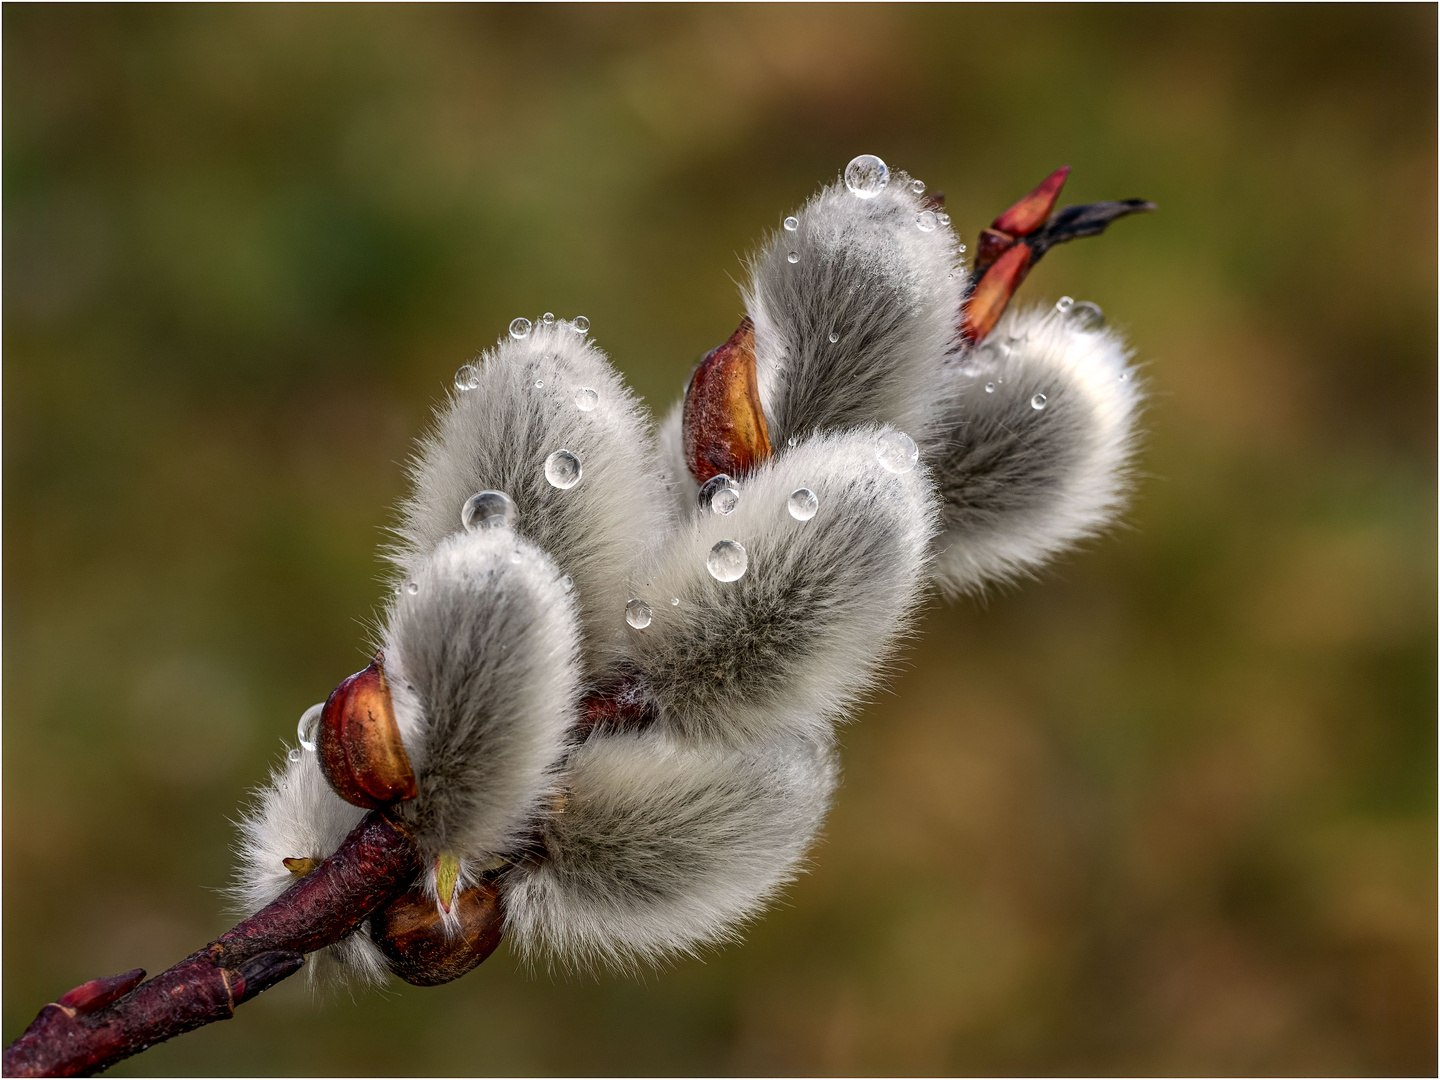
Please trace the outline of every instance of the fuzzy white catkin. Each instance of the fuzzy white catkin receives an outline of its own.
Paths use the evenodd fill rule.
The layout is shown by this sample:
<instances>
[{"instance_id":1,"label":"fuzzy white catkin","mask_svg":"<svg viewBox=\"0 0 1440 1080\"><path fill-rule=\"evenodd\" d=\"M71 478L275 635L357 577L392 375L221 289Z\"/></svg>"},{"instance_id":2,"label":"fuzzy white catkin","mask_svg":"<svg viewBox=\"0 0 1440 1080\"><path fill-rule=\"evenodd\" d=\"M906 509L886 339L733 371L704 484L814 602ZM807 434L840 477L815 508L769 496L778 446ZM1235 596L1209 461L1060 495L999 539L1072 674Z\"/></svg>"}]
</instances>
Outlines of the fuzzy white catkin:
<instances>
[{"instance_id":1,"label":"fuzzy white catkin","mask_svg":"<svg viewBox=\"0 0 1440 1080\"><path fill-rule=\"evenodd\" d=\"M885 189L873 198L860 199L839 182L824 188L796 213L797 229L774 232L751 261L745 305L755 324L757 374L772 441L777 447L816 431L844 429L867 423L889 423L921 441L936 423L945 385L942 375L946 359L959 349L958 318L968 279L960 262L959 241L947 223L925 230L917 224L927 205L904 174L895 171Z\"/></svg>"},{"instance_id":2,"label":"fuzzy white catkin","mask_svg":"<svg viewBox=\"0 0 1440 1080\"><path fill-rule=\"evenodd\" d=\"M935 578L946 595L978 593L990 582L1007 582L1035 571L1068 547L1103 530L1122 509L1129 489L1143 389L1122 340L1111 329L1081 329L1052 309L1031 309L1007 314L986 341L948 374L954 392L948 399L945 424L923 448L945 505Z\"/></svg>"},{"instance_id":3,"label":"fuzzy white catkin","mask_svg":"<svg viewBox=\"0 0 1440 1080\"><path fill-rule=\"evenodd\" d=\"M565 589L559 569L547 554L505 526L449 536L413 569L413 576L392 604L383 653L398 725L418 781L418 795L406 806L426 861L446 850L462 858L462 875L516 845L535 823L574 720L581 685L578 624L572 592Z\"/></svg>"},{"instance_id":4,"label":"fuzzy white catkin","mask_svg":"<svg viewBox=\"0 0 1440 1080\"><path fill-rule=\"evenodd\" d=\"M897 638L908 626L923 585L929 544L938 524L939 506L923 466L898 474L881 465L877 451L884 427L818 435L771 459L739 483L739 503L730 515L694 513L632 570L630 594L650 604L651 625L629 631L620 656L646 674L660 706L662 723L688 735L734 744L785 732L827 739L830 722L854 707L880 674ZM748 569L737 581L717 581L707 569L707 557L715 543L736 541L747 551ZM796 520L787 509L792 492L804 487L818 497L818 510L810 520Z\"/></svg>"},{"instance_id":5,"label":"fuzzy white catkin","mask_svg":"<svg viewBox=\"0 0 1440 1080\"><path fill-rule=\"evenodd\" d=\"M437 412L434 428L422 439L411 469L413 492L403 503L394 560L406 574L445 537L461 529L461 506L480 490L507 492L518 510L515 529L547 552L573 580L586 643L596 646L616 632L613 612L625 603L623 577L616 571L669 526L669 511L647 414L600 351L567 322L537 323L523 339L507 338L474 362L478 383L472 390L455 390ZM567 489L556 488L545 477L545 461L552 452L568 449L581 463L581 481ZM586 388L596 392L594 408L580 409L576 397Z\"/></svg>"},{"instance_id":6,"label":"fuzzy white catkin","mask_svg":"<svg viewBox=\"0 0 1440 1080\"><path fill-rule=\"evenodd\" d=\"M307 752L280 765L240 821L239 862L229 896L238 913L249 916L280 896L296 879L284 865L285 858L323 859L333 853L367 812L338 797L322 775L315 752ZM382 984L390 971L381 953L364 934L354 934L312 956L307 966L311 980L322 983L364 982Z\"/></svg>"},{"instance_id":7,"label":"fuzzy white catkin","mask_svg":"<svg viewBox=\"0 0 1440 1080\"><path fill-rule=\"evenodd\" d=\"M829 745L802 738L783 738L739 750L694 743L655 731L593 737L571 757L563 778L567 794L563 810L547 820L544 835L547 858L518 868L504 883L508 934L526 960L550 959L567 968L606 966L621 969L656 963L734 938L745 921L755 916L796 873L827 811L838 773Z\"/></svg>"}]
</instances>

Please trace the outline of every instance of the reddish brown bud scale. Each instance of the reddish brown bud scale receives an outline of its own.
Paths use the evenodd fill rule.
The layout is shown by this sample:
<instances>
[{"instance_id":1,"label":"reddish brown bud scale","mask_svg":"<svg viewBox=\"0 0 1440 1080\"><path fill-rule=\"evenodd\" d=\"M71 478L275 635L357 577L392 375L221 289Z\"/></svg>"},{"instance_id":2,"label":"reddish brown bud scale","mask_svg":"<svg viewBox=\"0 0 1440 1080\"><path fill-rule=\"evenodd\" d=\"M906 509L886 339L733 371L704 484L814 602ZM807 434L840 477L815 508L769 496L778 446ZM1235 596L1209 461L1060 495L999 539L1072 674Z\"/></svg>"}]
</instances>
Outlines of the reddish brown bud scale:
<instances>
[{"instance_id":1,"label":"reddish brown bud scale","mask_svg":"<svg viewBox=\"0 0 1440 1080\"><path fill-rule=\"evenodd\" d=\"M1024 237L1047 222L1072 167L1065 166L1055 170L1033 190L1014 204L993 221L992 228L1016 237Z\"/></svg>"},{"instance_id":2,"label":"reddish brown bud scale","mask_svg":"<svg viewBox=\"0 0 1440 1080\"><path fill-rule=\"evenodd\" d=\"M973 268L973 275L977 281L981 278L998 257L1014 245L1015 237L992 228L987 228L980 233Z\"/></svg>"},{"instance_id":3,"label":"reddish brown bud scale","mask_svg":"<svg viewBox=\"0 0 1440 1080\"><path fill-rule=\"evenodd\" d=\"M74 988L59 998L56 1004L74 1014L86 1015L104 1007L126 994L144 979L146 970L137 968L119 975L90 980Z\"/></svg>"},{"instance_id":4,"label":"reddish brown bud scale","mask_svg":"<svg viewBox=\"0 0 1440 1080\"><path fill-rule=\"evenodd\" d=\"M325 703L316 741L321 770L338 795L353 804L370 810L415 797L418 787L394 715L390 692L379 657L366 668L342 681Z\"/></svg>"},{"instance_id":5,"label":"reddish brown bud scale","mask_svg":"<svg viewBox=\"0 0 1440 1080\"><path fill-rule=\"evenodd\" d=\"M728 341L707 353L694 372L684 402L682 422L683 446L687 465L696 482L701 484L721 473L736 477L743 476L772 456L767 424L759 398L754 349L754 326L748 315Z\"/></svg>"},{"instance_id":6,"label":"reddish brown bud scale","mask_svg":"<svg viewBox=\"0 0 1440 1080\"><path fill-rule=\"evenodd\" d=\"M973 291L964 309L961 322L961 335L977 344L987 336L998 322L1012 296L1028 272L1032 262L1030 248L1022 242L1011 247L1000 256L983 276Z\"/></svg>"},{"instance_id":7,"label":"reddish brown bud scale","mask_svg":"<svg viewBox=\"0 0 1440 1080\"><path fill-rule=\"evenodd\" d=\"M492 954L503 936L504 914L497 889L487 881L458 893L453 903L453 913L459 920L458 930L449 934L432 898L422 889L412 889L371 917L371 937L387 958L394 973L411 984L421 986L441 985L467 973Z\"/></svg>"}]
</instances>

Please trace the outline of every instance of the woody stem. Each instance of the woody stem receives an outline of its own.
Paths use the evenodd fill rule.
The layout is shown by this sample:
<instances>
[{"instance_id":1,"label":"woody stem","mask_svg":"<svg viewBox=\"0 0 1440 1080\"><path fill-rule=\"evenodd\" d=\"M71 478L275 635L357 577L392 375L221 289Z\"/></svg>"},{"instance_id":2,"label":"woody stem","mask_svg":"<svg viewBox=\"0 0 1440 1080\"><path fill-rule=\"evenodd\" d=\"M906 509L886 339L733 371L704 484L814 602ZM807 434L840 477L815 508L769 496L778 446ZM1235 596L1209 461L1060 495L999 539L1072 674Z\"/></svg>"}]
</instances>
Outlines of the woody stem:
<instances>
[{"instance_id":1,"label":"woody stem","mask_svg":"<svg viewBox=\"0 0 1440 1080\"><path fill-rule=\"evenodd\" d=\"M215 1021L229 1019L237 1007L300 969L305 954L335 943L356 930L373 912L409 888L421 867L407 828L381 811L373 811L349 835L339 849L270 904L156 978L142 983L143 970L88 982L43 1008L28 1029L3 1052L4 1076L66 1076L94 1074L157 1043Z\"/></svg>"}]
</instances>

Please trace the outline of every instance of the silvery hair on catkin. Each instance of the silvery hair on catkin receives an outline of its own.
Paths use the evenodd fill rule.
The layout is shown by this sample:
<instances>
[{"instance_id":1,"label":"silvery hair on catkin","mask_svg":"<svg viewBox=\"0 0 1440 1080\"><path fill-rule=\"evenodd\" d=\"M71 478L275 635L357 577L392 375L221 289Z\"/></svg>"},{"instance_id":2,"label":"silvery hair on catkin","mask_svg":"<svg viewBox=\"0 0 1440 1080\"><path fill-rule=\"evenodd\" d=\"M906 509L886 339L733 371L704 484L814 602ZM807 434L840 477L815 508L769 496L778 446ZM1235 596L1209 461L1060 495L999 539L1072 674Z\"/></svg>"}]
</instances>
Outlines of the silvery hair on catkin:
<instances>
[{"instance_id":1,"label":"silvery hair on catkin","mask_svg":"<svg viewBox=\"0 0 1440 1080\"><path fill-rule=\"evenodd\" d=\"M375 641L417 793L395 810L409 824L426 867L416 885L436 898L439 857L457 857L461 883L492 883L504 907L508 940L526 963L634 969L733 940L804 867L839 780L835 730L883 682L930 586L953 598L1036 571L1064 549L1101 531L1123 510L1143 395L1120 337L1074 303L1010 313L976 346L960 330L970 279L951 223L918 181L898 172L863 190L847 181L826 185L765 238L750 260L742 298L753 327L754 387L773 451L702 506L685 455L680 405L659 429L577 319L517 319L501 341L462 368L415 455L390 554L394 586ZM284 862L327 857L365 813L330 790L312 752L293 751L242 821L241 864L233 894L248 912L277 897L293 879ZM363 930L325 953L328 973L380 980L387 962Z\"/></svg>"}]
</instances>

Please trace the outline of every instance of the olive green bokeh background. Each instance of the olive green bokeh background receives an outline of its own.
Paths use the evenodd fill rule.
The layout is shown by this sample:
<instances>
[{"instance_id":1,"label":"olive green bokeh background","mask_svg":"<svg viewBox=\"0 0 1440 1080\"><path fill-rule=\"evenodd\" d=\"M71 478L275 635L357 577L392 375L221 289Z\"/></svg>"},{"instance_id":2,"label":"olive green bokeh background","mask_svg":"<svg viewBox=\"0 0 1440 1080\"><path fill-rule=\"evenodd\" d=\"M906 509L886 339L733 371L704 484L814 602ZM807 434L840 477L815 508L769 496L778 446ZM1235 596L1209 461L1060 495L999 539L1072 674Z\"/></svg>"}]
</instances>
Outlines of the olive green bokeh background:
<instances>
[{"instance_id":1,"label":"olive green bokeh background","mask_svg":"<svg viewBox=\"0 0 1440 1080\"><path fill-rule=\"evenodd\" d=\"M965 239L1059 163L1074 165L1066 201L1146 196L1162 209L1051 253L1022 289L1025 300L1093 299L1129 334L1153 387L1141 484L1126 528L988 604L933 605L893 685L844 736L846 780L810 872L740 945L638 980L527 975L505 950L456 985L315 1002L297 977L220 1024L153 1050L115 1073L1433 1073L1436 1066L1436 13L1434 7L9 7L4 8L4 1039L15 1037L42 1004L83 979L140 965L159 971L221 930L233 817L308 707L355 667L380 588L375 550L403 484L399 465L454 369L520 314L582 314L640 394L664 409L698 355L734 329L741 254L857 152L874 152L941 189Z\"/></svg>"}]
</instances>

